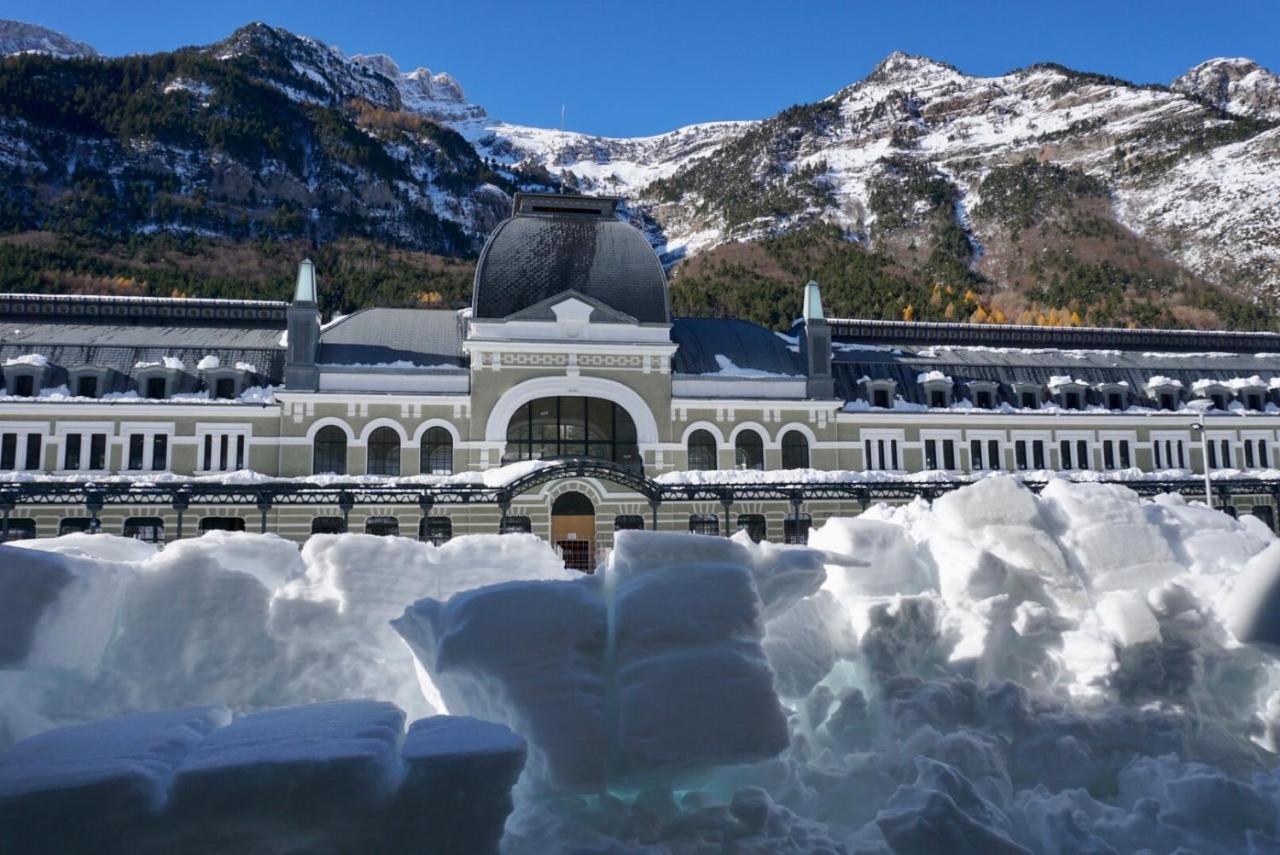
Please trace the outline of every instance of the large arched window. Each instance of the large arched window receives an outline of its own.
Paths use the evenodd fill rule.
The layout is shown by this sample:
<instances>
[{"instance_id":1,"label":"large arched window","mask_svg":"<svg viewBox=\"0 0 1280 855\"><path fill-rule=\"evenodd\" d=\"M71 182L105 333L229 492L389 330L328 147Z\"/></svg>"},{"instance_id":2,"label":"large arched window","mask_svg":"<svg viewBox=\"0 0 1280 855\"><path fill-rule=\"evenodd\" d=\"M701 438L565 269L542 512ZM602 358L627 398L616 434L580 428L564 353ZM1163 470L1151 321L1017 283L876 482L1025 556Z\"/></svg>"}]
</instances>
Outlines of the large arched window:
<instances>
[{"instance_id":1,"label":"large arched window","mask_svg":"<svg viewBox=\"0 0 1280 855\"><path fill-rule=\"evenodd\" d=\"M625 409L608 400L582 397L551 397L536 400L521 406L514 414L508 424L504 462L567 456L588 456L638 468L641 464L634 421Z\"/></svg>"},{"instance_id":2,"label":"large arched window","mask_svg":"<svg viewBox=\"0 0 1280 855\"><path fill-rule=\"evenodd\" d=\"M763 440L757 432L748 429L739 432L735 443L735 465L736 469L753 470L764 470Z\"/></svg>"},{"instance_id":3,"label":"large arched window","mask_svg":"<svg viewBox=\"0 0 1280 855\"><path fill-rule=\"evenodd\" d=\"M320 429L316 434L313 445L313 473L318 474L327 473L343 475L347 473L347 437L345 432L335 425L329 425Z\"/></svg>"},{"instance_id":4,"label":"large arched window","mask_svg":"<svg viewBox=\"0 0 1280 855\"><path fill-rule=\"evenodd\" d=\"M784 434L781 440L782 464L783 469L798 469L810 467L808 440L806 436L797 430L790 430Z\"/></svg>"},{"instance_id":5,"label":"large arched window","mask_svg":"<svg viewBox=\"0 0 1280 855\"><path fill-rule=\"evenodd\" d=\"M715 438L711 432L704 429L699 429L691 433L688 440L688 470L714 470L718 468L717 453L717 444Z\"/></svg>"},{"instance_id":6,"label":"large arched window","mask_svg":"<svg viewBox=\"0 0 1280 855\"><path fill-rule=\"evenodd\" d=\"M442 427L432 427L426 431L421 442L421 474L446 475L452 473L453 463L453 441L450 432Z\"/></svg>"},{"instance_id":7,"label":"large arched window","mask_svg":"<svg viewBox=\"0 0 1280 855\"><path fill-rule=\"evenodd\" d=\"M367 474L389 476L400 476L400 437L392 428L383 426L376 429L370 434L367 446L368 459L367 464Z\"/></svg>"}]
</instances>

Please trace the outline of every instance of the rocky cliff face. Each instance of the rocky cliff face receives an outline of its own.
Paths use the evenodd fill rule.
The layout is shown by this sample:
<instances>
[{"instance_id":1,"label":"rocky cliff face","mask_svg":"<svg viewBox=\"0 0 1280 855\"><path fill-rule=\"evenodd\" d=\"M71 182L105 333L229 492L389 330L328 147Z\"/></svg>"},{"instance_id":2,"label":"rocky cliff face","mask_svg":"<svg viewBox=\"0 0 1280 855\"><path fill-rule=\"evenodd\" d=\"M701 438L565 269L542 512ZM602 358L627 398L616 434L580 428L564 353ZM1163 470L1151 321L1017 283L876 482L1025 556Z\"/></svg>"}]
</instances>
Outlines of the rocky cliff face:
<instances>
[{"instance_id":1,"label":"rocky cliff face","mask_svg":"<svg viewBox=\"0 0 1280 855\"><path fill-rule=\"evenodd\" d=\"M62 58L91 57L97 56L95 49L86 43L76 41L63 34L35 24L9 20L0 20L0 56L27 53L40 53Z\"/></svg>"},{"instance_id":2,"label":"rocky cliff face","mask_svg":"<svg viewBox=\"0 0 1280 855\"><path fill-rule=\"evenodd\" d=\"M1231 114L1269 120L1280 120L1280 77L1247 58L1219 58L1202 63L1175 80L1171 86L1174 90L1197 96L1218 109Z\"/></svg>"}]
</instances>

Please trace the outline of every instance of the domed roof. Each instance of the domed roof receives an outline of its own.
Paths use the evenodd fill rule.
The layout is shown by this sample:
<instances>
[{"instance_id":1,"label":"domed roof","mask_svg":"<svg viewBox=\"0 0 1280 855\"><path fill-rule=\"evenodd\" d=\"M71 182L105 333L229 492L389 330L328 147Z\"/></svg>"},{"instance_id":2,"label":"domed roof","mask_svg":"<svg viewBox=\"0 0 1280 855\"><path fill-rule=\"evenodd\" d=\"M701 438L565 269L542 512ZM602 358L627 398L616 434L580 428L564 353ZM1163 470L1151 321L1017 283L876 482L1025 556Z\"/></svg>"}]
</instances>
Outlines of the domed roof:
<instances>
[{"instance_id":1,"label":"domed roof","mask_svg":"<svg viewBox=\"0 0 1280 855\"><path fill-rule=\"evenodd\" d=\"M473 293L473 318L503 319L566 291L575 291L641 323L670 323L667 284L659 259L641 232L616 218L617 199L580 196L516 194L513 216L500 224L489 238L478 262Z\"/></svg>"}]
</instances>

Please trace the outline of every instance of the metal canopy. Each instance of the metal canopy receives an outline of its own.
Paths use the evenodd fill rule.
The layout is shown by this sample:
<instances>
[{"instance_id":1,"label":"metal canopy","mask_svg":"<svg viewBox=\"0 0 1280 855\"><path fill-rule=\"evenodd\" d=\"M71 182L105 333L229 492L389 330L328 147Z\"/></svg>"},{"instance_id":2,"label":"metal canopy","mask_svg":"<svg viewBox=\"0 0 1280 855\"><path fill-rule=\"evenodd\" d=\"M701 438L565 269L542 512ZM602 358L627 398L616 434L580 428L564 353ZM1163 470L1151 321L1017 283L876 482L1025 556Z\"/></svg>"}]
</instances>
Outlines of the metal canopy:
<instances>
[{"instance_id":1,"label":"metal canopy","mask_svg":"<svg viewBox=\"0 0 1280 855\"><path fill-rule=\"evenodd\" d=\"M864 504L879 500L931 499L973 482L922 482L903 479L868 482L810 482L690 485L658 483L635 470L611 462L589 458L564 458L504 485L445 484L429 485L410 483L375 485L342 482L323 486L289 482L265 482L249 485L184 482L151 484L72 482L17 483L0 486L0 509L6 516L19 505L84 505L95 514L105 506L123 504L168 506L181 511L193 505L252 505L264 510L276 505L326 505L349 508L359 505L416 505L424 509L435 505L492 504L505 511L515 497L544 483L571 478L591 478L608 481L644 496L652 505L673 502L714 502L725 504L746 500L781 500L796 504L811 500L854 500ZM1203 497L1204 483L1199 479L1166 480L1099 480L1125 486L1144 496L1173 492L1190 497ZM1237 495L1270 495L1280 499L1280 482L1255 478L1215 479L1212 491L1221 498ZM1048 481L1026 481L1027 487L1038 493Z\"/></svg>"}]
</instances>

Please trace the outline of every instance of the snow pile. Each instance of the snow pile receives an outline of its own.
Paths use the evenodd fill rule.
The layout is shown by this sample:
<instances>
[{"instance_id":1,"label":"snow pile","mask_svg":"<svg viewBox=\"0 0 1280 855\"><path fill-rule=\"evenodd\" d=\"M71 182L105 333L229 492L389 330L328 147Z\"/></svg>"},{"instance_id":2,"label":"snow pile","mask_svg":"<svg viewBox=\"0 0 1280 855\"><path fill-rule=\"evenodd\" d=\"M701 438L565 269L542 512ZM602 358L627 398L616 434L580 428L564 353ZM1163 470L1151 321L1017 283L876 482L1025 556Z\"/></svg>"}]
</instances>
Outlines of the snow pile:
<instances>
[{"instance_id":1,"label":"snow pile","mask_svg":"<svg viewBox=\"0 0 1280 855\"><path fill-rule=\"evenodd\" d=\"M523 765L525 749L519 737L498 725L445 715L418 721L404 734L404 713L391 704L371 701L340 701L259 712L233 720L227 707L209 706L140 713L45 732L19 743L0 756L0 836L13 851L96 852L109 840L113 851L291 851L304 839L309 851L419 851L415 846L428 839L442 851L494 852L512 803L510 793Z\"/></svg>"},{"instance_id":2,"label":"snow pile","mask_svg":"<svg viewBox=\"0 0 1280 855\"><path fill-rule=\"evenodd\" d=\"M460 536L439 547L406 538L381 538L369 535L317 535L302 548L272 535L212 531L201 537L172 543L161 551L137 541L105 535L79 534L0 547L0 670L0 746L50 727L144 709L216 703L241 711L338 698L375 697L391 701L415 718L433 712L434 689L415 680L414 659L387 622L423 595L446 598L479 582L536 578L571 578L549 546L531 535Z\"/></svg>"},{"instance_id":3,"label":"snow pile","mask_svg":"<svg viewBox=\"0 0 1280 855\"><path fill-rule=\"evenodd\" d=\"M695 782L659 781L642 791L549 804L518 798L504 845L509 852L602 851L647 845L661 853L704 844L710 851L985 852L1279 851L1280 777L1273 749L1280 716L1280 666L1268 652L1239 644L1227 623L1241 621L1267 640L1280 634L1280 593L1280 571L1280 547L1257 521L1237 520L1171 496L1148 502L1119 486L1053 480L1039 497L1011 477L994 477L927 503L875 508L855 519L831 519L811 534L810 545L827 551L827 579L820 591L770 615L763 643L790 718L790 747L773 759L711 772Z\"/></svg>"},{"instance_id":4,"label":"snow pile","mask_svg":"<svg viewBox=\"0 0 1280 855\"><path fill-rule=\"evenodd\" d=\"M417 655L451 711L503 722L531 742L530 771L539 781L564 790L592 791L611 783L773 756L787 745L787 724L773 688L773 677L761 645L764 617L816 592L824 577L820 554L804 548L779 547L693 535L620 531L603 575L562 582L511 583L475 589L443 603L429 598L413 604L395 624Z\"/></svg>"},{"instance_id":5,"label":"snow pile","mask_svg":"<svg viewBox=\"0 0 1280 855\"><path fill-rule=\"evenodd\" d=\"M196 366L197 370L203 371L216 369L220 367L221 363L219 356L209 354L202 357L198 362Z\"/></svg>"},{"instance_id":6,"label":"snow pile","mask_svg":"<svg viewBox=\"0 0 1280 855\"><path fill-rule=\"evenodd\" d=\"M48 365L48 359L46 355L32 353L6 359L4 363L5 367L21 365L27 365L37 367L44 367Z\"/></svg>"}]
</instances>

